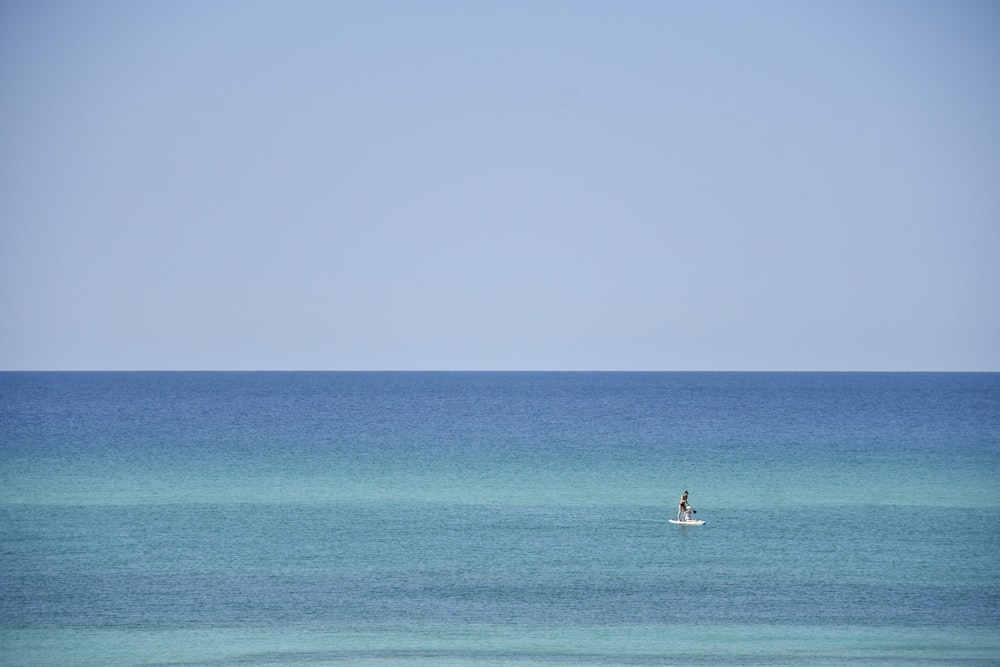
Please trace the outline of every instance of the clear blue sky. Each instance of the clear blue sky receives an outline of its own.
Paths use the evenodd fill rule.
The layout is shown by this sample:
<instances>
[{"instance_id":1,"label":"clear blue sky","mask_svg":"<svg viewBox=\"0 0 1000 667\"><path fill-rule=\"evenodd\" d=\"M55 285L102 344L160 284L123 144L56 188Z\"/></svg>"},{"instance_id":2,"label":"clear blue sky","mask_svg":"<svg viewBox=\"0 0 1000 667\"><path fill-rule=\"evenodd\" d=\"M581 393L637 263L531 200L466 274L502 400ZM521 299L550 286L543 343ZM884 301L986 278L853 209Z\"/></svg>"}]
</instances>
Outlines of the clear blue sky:
<instances>
[{"instance_id":1,"label":"clear blue sky","mask_svg":"<svg viewBox=\"0 0 1000 667\"><path fill-rule=\"evenodd\" d=\"M0 369L567 369L676 370L1000 370L1000 3L962 0L710 1L199 1L6 0L0 4Z\"/></svg>"}]
</instances>

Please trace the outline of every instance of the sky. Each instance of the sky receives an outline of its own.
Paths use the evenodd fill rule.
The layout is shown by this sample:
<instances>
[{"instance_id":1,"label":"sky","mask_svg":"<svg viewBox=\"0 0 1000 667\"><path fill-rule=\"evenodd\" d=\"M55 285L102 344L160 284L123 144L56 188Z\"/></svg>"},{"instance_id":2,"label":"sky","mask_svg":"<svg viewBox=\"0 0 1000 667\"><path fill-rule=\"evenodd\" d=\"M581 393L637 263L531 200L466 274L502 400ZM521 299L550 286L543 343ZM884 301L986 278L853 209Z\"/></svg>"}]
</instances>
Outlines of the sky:
<instances>
[{"instance_id":1,"label":"sky","mask_svg":"<svg viewBox=\"0 0 1000 667\"><path fill-rule=\"evenodd\" d=\"M0 0L0 370L661 370L1000 371L1000 4L970 0L700 1L310 0Z\"/></svg>"}]
</instances>

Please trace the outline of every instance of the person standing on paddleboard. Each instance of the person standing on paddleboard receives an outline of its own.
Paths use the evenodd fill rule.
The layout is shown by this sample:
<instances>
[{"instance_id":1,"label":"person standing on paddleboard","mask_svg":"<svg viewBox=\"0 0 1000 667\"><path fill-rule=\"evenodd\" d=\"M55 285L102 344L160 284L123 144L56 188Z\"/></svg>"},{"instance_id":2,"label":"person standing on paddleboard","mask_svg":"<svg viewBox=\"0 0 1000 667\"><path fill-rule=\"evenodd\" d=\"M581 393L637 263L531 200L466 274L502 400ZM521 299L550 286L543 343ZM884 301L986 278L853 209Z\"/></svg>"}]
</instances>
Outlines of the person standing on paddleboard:
<instances>
[{"instance_id":1,"label":"person standing on paddleboard","mask_svg":"<svg viewBox=\"0 0 1000 667\"><path fill-rule=\"evenodd\" d=\"M682 516L686 510L690 507L687 502L688 498L688 491L685 490L682 495L679 502L677 516L677 520L680 521L682 520Z\"/></svg>"}]
</instances>

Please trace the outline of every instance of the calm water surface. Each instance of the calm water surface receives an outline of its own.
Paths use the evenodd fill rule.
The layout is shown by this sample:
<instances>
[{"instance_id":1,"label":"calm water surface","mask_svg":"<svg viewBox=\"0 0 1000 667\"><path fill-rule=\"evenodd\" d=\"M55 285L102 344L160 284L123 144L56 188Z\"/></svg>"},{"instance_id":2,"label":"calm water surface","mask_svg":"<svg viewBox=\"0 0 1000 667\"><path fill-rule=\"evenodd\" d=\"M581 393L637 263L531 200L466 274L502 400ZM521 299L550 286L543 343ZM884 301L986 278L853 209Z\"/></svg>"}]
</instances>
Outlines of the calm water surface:
<instances>
[{"instance_id":1,"label":"calm water surface","mask_svg":"<svg viewBox=\"0 0 1000 667\"><path fill-rule=\"evenodd\" d=\"M998 665L1000 651L1000 374L621 373L0 373L0 665ZM685 488L706 526L680 527L667 524Z\"/></svg>"}]
</instances>

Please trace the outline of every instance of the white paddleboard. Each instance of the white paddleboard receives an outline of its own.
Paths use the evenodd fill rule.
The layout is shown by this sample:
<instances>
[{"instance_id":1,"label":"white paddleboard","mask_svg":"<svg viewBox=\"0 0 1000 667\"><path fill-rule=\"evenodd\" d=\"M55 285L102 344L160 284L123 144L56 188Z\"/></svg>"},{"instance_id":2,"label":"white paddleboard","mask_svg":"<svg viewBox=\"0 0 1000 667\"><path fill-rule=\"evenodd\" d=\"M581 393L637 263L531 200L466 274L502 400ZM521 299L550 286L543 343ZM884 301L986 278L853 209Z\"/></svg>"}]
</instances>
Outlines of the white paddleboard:
<instances>
[{"instance_id":1,"label":"white paddleboard","mask_svg":"<svg viewBox=\"0 0 1000 667\"><path fill-rule=\"evenodd\" d=\"M692 526L705 524L705 520L699 520L695 519L678 521L670 518L669 523L680 525Z\"/></svg>"}]
</instances>

